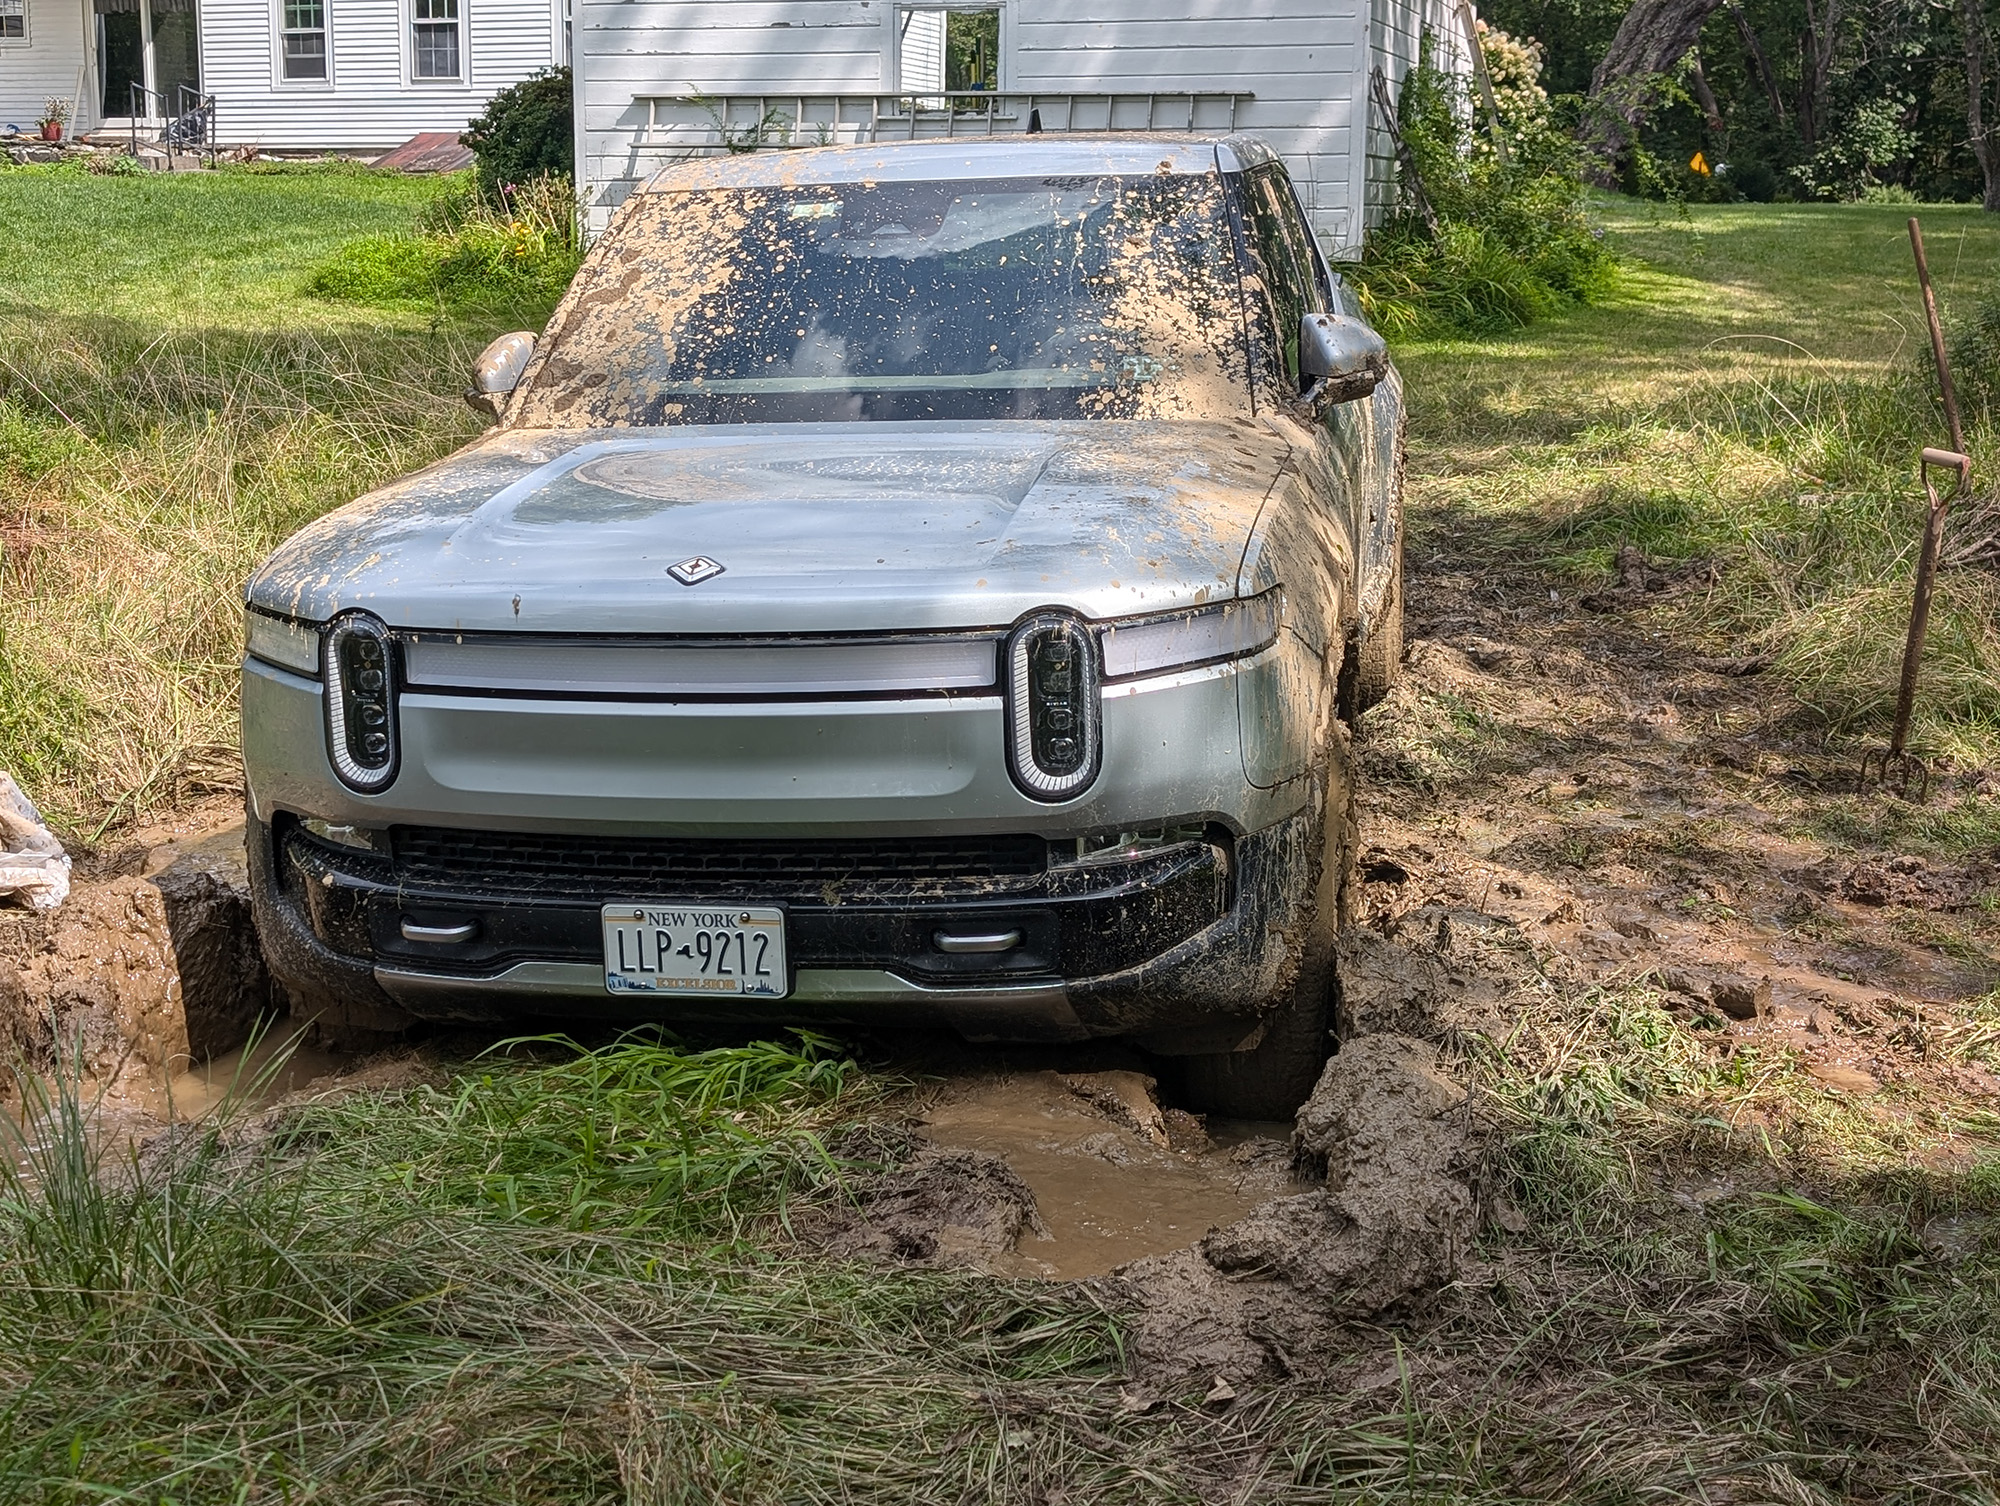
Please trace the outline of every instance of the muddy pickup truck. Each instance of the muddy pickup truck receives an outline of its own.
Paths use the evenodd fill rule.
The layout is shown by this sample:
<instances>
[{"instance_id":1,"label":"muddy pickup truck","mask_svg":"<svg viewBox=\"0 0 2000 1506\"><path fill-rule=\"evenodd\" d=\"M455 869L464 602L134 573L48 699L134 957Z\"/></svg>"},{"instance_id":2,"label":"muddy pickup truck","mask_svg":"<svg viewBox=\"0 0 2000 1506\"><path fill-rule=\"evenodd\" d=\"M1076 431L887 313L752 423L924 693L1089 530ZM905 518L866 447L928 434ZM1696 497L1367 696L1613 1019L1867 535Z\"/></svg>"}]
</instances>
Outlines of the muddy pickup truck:
<instances>
[{"instance_id":1,"label":"muddy pickup truck","mask_svg":"<svg viewBox=\"0 0 2000 1506\"><path fill-rule=\"evenodd\" d=\"M1305 1096L1327 1051L1334 943L1353 846L1346 721L1386 690L1400 652L1400 387L1382 344L1320 256L1281 162L1255 140L1119 135L786 150L677 165L625 202L542 335L503 336L478 362L472 399L497 422L460 452L320 518L280 547L249 583L242 705L255 905L273 972L310 1006L357 1027L514 1018L949 1028L983 1041L1124 1037L1179 1065L1190 1098L1224 1114L1275 1117Z\"/></svg>"}]
</instances>

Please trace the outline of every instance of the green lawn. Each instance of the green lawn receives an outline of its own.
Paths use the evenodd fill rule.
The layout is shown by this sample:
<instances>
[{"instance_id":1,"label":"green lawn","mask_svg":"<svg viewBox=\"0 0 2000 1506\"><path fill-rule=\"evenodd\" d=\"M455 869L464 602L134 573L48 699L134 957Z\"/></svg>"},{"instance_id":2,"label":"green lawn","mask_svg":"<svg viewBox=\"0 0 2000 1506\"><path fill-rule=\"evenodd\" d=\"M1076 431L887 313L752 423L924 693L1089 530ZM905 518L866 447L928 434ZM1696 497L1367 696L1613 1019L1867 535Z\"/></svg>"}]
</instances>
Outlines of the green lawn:
<instances>
[{"instance_id":1,"label":"green lawn","mask_svg":"<svg viewBox=\"0 0 2000 1506\"><path fill-rule=\"evenodd\" d=\"M1711 652L1774 654L1779 672L1837 734L1879 737L1895 689L1921 519L1917 451L1949 442L1930 376L1927 342L1901 206L1696 206L1685 212L1616 200L1601 206L1605 231L1625 262L1619 293L1603 304L1501 339L1418 341L1397 352L1411 389L1414 530L1448 529L1507 559L1541 565L1577 586L1601 580L1621 543L1670 559L1718 557L1724 580L1681 625ZM2000 583L1989 569L1950 569L1941 577L1917 718L1919 743L1975 766L2000 759ZM1971 208L1924 208L1931 263L1947 310L2000 287L2000 221ZM1974 414L1967 430L1983 498L1992 496L1993 425ZM1968 532L1964 508L1952 537Z\"/></svg>"},{"instance_id":2,"label":"green lawn","mask_svg":"<svg viewBox=\"0 0 2000 1506\"><path fill-rule=\"evenodd\" d=\"M10 255L0 269L0 310L127 318L154 330L373 327L380 321L372 314L299 296L310 270L343 243L365 233L409 232L419 210L439 192L439 179L370 172L220 172L93 177L68 172L0 171L0 224L5 226Z\"/></svg>"},{"instance_id":3,"label":"green lawn","mask_svg":"<svg viewBox=\"0 0 2000 1506\"><path fill-rule=\"evenodd\" d=\"M336 248L361 236L413 231L421 209L449 185L442 180L337 170L90 177L65 170L0 170L0 216L16 253L0 273L0 766L14 771L61 829L87 835L187 796L237 783L235 700L242 584L269 548L314 516L467 440L480 425L460 400L474 353L494 334L546 318L547 304L472 314L449 308L366 308L305 297L308 274Z\"/></svg>"}]
</instances>

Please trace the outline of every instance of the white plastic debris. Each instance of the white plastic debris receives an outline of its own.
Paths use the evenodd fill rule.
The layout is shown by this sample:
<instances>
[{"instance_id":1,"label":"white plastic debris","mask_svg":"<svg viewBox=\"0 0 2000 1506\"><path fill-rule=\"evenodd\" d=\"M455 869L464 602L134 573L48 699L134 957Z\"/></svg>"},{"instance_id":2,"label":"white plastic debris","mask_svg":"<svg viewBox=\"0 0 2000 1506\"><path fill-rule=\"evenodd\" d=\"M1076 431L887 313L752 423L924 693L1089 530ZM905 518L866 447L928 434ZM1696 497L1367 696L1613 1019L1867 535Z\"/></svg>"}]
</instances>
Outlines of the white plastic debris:
<instances>
[{"instance_id":1,"label":"white plastic debris","mask_svg":"<svg viewBox=\"0 0 2000 1506\"><path fill-rule=\"evenodd\" d=\"M69 893L71 862L60 843L43 822L35 808L9 774L0 771L0 901L19 898L36 910L51 910L62 904Z\"/></svg>"}]
</instances>

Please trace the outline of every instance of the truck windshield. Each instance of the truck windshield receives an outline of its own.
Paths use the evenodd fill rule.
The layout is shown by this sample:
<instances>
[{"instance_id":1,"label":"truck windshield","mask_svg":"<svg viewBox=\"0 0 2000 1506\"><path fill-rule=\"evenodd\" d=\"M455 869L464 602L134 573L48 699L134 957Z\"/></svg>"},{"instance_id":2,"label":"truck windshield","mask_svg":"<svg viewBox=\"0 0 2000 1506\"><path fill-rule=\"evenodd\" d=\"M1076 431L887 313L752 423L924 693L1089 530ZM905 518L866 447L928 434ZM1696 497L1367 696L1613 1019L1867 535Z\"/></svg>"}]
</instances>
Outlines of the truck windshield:
<instances>
[{"instance_id":1,"label":"truck windshield","mask_svg":"<svg viewBox=\"0 0 2000 1506\"><path fill-rule=\"evenodd\" d=\"M1251 411L1238 276L1219 175L1215 174L851 183L648 193L630 207L552 323L550 342L508 417L513 426L563 429L731 422L1047 418L1225 419Z\"/></svg>"}]
</instances>

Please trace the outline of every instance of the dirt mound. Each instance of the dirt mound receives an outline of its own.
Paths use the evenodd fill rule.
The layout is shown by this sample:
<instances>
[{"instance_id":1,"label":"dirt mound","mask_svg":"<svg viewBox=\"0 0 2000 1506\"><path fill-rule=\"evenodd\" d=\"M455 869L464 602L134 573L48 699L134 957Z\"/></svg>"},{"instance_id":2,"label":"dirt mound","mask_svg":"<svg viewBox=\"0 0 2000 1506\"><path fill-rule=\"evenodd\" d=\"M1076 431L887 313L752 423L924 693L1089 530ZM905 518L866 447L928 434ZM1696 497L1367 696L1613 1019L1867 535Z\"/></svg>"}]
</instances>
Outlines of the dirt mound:
<instances>
[{"instance_id":1,"label":"dirt mound","mask_svg":"<svg viewBox=\"0 0 2000 1506\"><path fill-rule=\"evenodd\" d=\"M794 1234L800 1244L836 1258L871 1258L905 1264L987 1266L1012 1252L1025 1232L1044 1233L1032 1190L1000 1156L974 1150L921 1146L907 1163L865 1177L851 1186L851 1204L811 1209L794 1220Z\"/></svg>"},{"instance_id":2,"label":"dirt mound","mask_svg":"<svg viewBox=\"0 0 2000 1506\"><path fill-rule=\"evenodd\" d=\"M101 1083L115 1080L128 1064L157 1073L223 1054L244 1041L257 1017L282 1008L264 966L251 920L240 822L205 839L161 850L141 870L77 883L60 910L12 917L0 962L0 1039L36 1067L48 1065L56 1044L81 1045L83 1070Z\"/></svg>"},{"instance_id":3,"label":"dirt mound","mask_svg":"<svg viewBox=\"0 0 2000 1506\"><path fill-rule=\"evenodd\" d=\"M1832 859L1807 873L1808 882L1825 894L1864 906L1953 911L1977 909L2000 885L2000 862L1966 865L1935 863L1913 856L1867 858L1845 863Z\"/></svg>"},{"instance_id":4,"label":"dirt mound","mask_svg":"<svg viewBox=\"0 0 2000 1506\"><path fill-rule=\"evenodd\" d=\"M1506 985L1459 954L1466 950L1467 924L1462 916L1456 928L1448 911L1418 911L1399 924L1397 941L1362 927L1350 930L1342 940L1339 967L1341 1000L1336 1029L1344 1042L1383 1033L1451 1043L1469 1035L1497 1036L1504 1031ZM1492 917L1474 916L1471 921L1483 930L1495 927Z\"/></svg>"},{"instance_id":5,"label":"dirt mound","mask_svg":"<svg viewBox=\"0 0 2000 1506\"><path fill-rule=\"evenodd\" d=\"M1124 1293L1138 1314L1132 1335L1136 1372L1147 1382L1170 1385L1204 1377L1237 1381L1323 1373L1337 1359L1333 1337L1340 1324L1373 1315L1451 1280L1478 1221L1480 1144L1466 1092L1438 1070L1436 1047L1401 1035L1376 1034L1349 1040L1330 1062L1298 1120L1294 1155L1302 1169L1325 1176L1323 1187L1270 1202L1186 1251L1138 1262L1121 1272Z\"/></svg>"}]
</instances>

